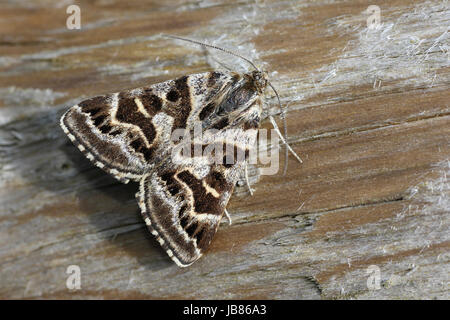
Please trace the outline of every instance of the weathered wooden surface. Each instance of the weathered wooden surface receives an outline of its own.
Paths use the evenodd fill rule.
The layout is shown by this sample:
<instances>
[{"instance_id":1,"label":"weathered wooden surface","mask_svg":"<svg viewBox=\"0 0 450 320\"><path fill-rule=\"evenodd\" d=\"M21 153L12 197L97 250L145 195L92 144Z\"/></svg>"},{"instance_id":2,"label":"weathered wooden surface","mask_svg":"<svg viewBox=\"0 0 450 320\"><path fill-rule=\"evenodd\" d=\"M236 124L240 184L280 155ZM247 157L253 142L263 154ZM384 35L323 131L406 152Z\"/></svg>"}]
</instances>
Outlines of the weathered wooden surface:
<instances>
[{"instance_id":1,"label":"weathered wooden surface","mask_svg":"<svg viewBox=\"0 0 450 320\"><path fill-rule=\"evenodd\" d=\"M372 1L177 1L76 1L81 8L82 30L66 29L67 1L3 1L0 10L0 298L260 298L267 299L352 298L449 298L450 115L449 8L447 1L379 1L382 25L376 30L367 30L365 10ZM87 97L131 88L217 67L217 60L224 60L229 67L242 72L245 63L216 52L159 37L161 32L210 41L239 52L265 67L288 108L289 142L305 161L298 165L291 156L287 175L259 176L255 167L250 172L256 195L249 197L244 186L237 189L228 208L234 225L222 224L208 253L190 268L179 269L146 230L134 198L137 184L123 185L89 163L60 130L57 120L67 107ZM81 269L81 290L66 289L67 266L78 265ZM367 288L368 266L378 266L381 279L379 290ZM268 96L269 111L278 113L273 96Z\"/></svg>"}]
</instances>

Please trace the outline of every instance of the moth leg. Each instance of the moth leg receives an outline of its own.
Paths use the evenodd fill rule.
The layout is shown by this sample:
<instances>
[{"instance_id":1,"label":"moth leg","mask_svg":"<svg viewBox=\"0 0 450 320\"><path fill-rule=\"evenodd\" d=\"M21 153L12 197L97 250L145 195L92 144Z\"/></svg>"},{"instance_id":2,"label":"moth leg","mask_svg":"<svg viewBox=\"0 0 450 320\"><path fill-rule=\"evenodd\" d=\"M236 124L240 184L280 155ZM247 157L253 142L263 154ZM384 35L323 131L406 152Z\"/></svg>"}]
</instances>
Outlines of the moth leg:
<instances>
[{"instance_id":1,"label":"moth leg","mask_svg":"<svg viewBox=\"0 0 450 320\"><path fill-rule=\"evenodd\" d=\"M224 209L225 216L227 217L229 224L230 225L232 224L232 220L231 217L226 209Z\"/></svg>"},{"instance_id":2,"label":"moth leg","mask_svg":"<svg viewBox=\"0 0 450 320\"><path fill-rule=\"evenodd\" d=\"M272 124L276 132L280 138L287 148L294 156L301 164L303 162L299 156L297 154L290 146L286 141L280 131L277 124L272 116L269 116L270 121ZM287 165L285 167L284 174L286 173Z\"/></svg>"},{"instance_id":3,"label":"moth leg","mask_svg":"<svg viewBox=\"0 0 450 320\"><path fill-rule=\"evenodd\" d=\"M245 165L244 173L245 177L246 184L249 192L252 197L253 195L253 190L250 185L249 181L248 172L248 162L246 162Z\"/></svg>"}]
</instances>

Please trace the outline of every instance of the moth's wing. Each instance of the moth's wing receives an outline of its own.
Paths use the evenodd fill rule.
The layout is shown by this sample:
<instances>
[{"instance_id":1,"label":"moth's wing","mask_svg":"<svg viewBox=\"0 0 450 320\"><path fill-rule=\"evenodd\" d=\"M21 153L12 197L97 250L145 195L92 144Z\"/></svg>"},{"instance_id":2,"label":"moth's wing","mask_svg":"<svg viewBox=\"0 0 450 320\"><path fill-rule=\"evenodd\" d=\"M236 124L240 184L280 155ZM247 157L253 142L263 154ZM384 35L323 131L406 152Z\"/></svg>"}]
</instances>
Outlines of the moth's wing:
<instances>
[{"instance_id":1,"label":"moth's wing","mask_svg":"<svg viewBox=\"0 0 450 320\"><path fill-rule=\"evenodd\" d=\"M121 181L128 182L129 179L139 181L145 173L154 168L155 164L168 156L173 145L171 135L174 129L190 127L191 122L198 121L204 107L208 105L231 82L231 76L225 73L210 72L191 75L141 88L92 98L84 101L70 108L61 118L61 127L68 136L86 156L89 160Z\"/></svg>"},{"instance_id":2,"label":"moth's wing","mask_svg":"<svg viewBox=\"0 0 450 320\"><path fill-rule=\"evenodd\" d=\"M228 150L240 150L231 155L231 161L223 164L209 163L207 157L195 157L184 161L179 159L169 159L159 167L144 177L140 183L140 189L136 196L144 219L150 231L178 266L187 267L201 257L203 253L209 246L213 237L217 230L225 209L237 180L241 175L247 154L246 150L240 149L249 146L244 144L247 134L250 139L256 139L257 130L237 130L238 134L231 130L219 133L217 139L233 145ZM238 138L233 141L225 138L227 134ZM226 150L223 157L229 157Z\"/></svg>"},{"instance_id":3,"label":"moth's wing","mask_svg":"<svg viewBox=\"0 0 450 320\"><path fill-rule=\"evenodd\" d=\"M235 185L226 181L222 173L217 170L213 170L205 177L199 178L186 168L178 171L169 170L160 172L153 172L141 180L138 200L142 215L149 230L176 264L181 267L188 266L197 260L209 246L212 239L217 230L226 206Z\"/></svg>"}]
</instances>

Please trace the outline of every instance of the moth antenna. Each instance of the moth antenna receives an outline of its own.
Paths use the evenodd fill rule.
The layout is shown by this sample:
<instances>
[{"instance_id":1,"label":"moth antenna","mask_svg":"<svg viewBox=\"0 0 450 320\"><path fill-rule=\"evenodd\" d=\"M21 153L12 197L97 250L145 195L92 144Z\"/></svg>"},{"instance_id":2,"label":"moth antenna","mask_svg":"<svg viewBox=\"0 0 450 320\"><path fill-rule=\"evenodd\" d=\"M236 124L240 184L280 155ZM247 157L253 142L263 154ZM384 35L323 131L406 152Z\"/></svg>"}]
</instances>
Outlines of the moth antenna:
<instances>
[{"instance_id":1,"label":"moth antenna","mask_svg":"<svg viewBox=\"0 0 450 320\"><path fill-rule=\"evenodd\" d=\"M199 45L206 47L207 47L222 51L229 54L240 58L247 62L257 71L259 71L259 70L255 64L250 60L236 53L226 49L209 44L194 40L171 35L164 35L163 33L163 36L170 38L181 40Z\"/></svg>"},{"instance_id":2,"label":"moth antenna","mask_svg":"<svg viewBox=\"0 0 450 320\"><path fill-rule=\"evenodd\" d=\"M268 81L269 85L274 92L277 98L280 109L282 114L284 131L284 137L279 130L277 125L272 116L269 117L275 130L284 144L286 145L284 173L285 175L287 171L288 159L288 152L290 151L296 158L300 163L303 163L301 159L289 145L285 139L287 139L287 130L286 115L285 108L282 107L280 98L278 93L272 84ZM241 55L229 50L206 43L191 39L180 37L178 36L162 34L162 36L169 38L176 39L196 44L202 46L222 51L226 53L240 58L250 64L256 71L260 71L256 65L250 60L246 58Z\"/></svg>"},{"instance_id":3,"label":"moth antenna","mask_svg":"<svg viewBox=\"0 0 450 320\"><path fill-rule=\"evenodd\" d=\"M288 153L290 150L300 163L302 163L302 161L300 157L295 153L286 141L288 136L287 131L286 110L286 108L283 108L281 102L279 95L277 91L272 84L268 81L268 83L271 88L274 92L276 96L278 101L279 107L281 111L283 121L284 133L284 138L286 139L283 139L277 125L272 116L270 120L276 131L282 140L285 144L286 148L285 149L285 163L283 173L284 176L287 172L288 162Z\"/></svg>"}]
</instances>

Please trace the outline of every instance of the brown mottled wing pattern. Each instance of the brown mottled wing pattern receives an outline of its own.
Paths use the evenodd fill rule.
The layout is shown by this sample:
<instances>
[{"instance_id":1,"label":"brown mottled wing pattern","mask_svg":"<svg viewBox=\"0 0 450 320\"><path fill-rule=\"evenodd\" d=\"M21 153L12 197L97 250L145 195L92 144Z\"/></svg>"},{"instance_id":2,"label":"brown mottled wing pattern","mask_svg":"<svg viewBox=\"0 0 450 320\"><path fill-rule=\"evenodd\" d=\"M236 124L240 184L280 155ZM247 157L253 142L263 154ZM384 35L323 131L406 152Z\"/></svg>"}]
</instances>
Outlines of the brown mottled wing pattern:
<instances>
[{"instance_id":1,"label":"brown mottled wing pattern","mask_svg":"<svg viewBox=\"0 0 450 320\"><path fill-rule=\"evenodd\" d=\"M227 163L208 165L206 157L197 158L193 161L179 165L174 165L171 159L147 175L141 180L139 192L137 196L143 217L149 229L169 255L180 267L188 266L200 258L209 245L217 230L236 182L240 176L248 151L239 149L248 146L256 139L257 130L238 130L223 132L215 138L233 145L227 150L234 150L229 154L224 152L224 158L228 158ZM236 156L240 154L244 157Z\"/></svg>"},{"instance_id":2,"label":"brown mottled wing pattern","mask_svg":"<svg viewBox=\"0 0 450 320\"><path fill-rule=\"evenodd\" d=\"M145 87L88 99L69 109L61 118L61 126L70 139L84 153L87 158L119 180L126 183L130 180L138 181L164 159L168 156L173 145L171 138L172 131L177 128L186 128L190 129L194 121L198 120L204 106L210 106L217 95L226 90L232 80L232 75L216 72L191 75Z\"/></svg>"},{"instance_id":3,"label":"brown mottled wing pattern","mask_svg":"<svg viewBox=\"0 0 450 320\"><path fill-rule=\"evenodd\" d=\"M124 183L132 180L141 182L137 196L143 217L151 232L165 249L170 257L180 266L188 266L198 259L209 245L217 229L236 182L241 174L251 145L255 142L261 114L260 88L255 88L255 77L251 74L240 75L217 72L211 72L187 76L145 87L86 100L68 110L61 118L61 125L66 134L91 161ZM206 134L191 144L207 149L212 145L222 145L215 152L214 159L223 159L224 163L211 162L211 157L204 154L191 156L173 155L173 151L181 142L171 140L174 129L187 129L191 135L199 121L203 130L215 129L216 133Z\"/></svg>"},{"instance_id":4,"label":"brown mottled wing pattern","mask_svg":"<svg viewBox=\"0 0 450 320\"><path fill-rule=\"evenodd\" d=\"M232 192L234 185L226 181L221 171L214 168L202 179L198 177L186 167L178 171L172 170L160 172L152 172L141 181L138 199L143 217L150 231L154 235L170 257L181 267L188 266L197 260L207 248L216 232L225 209Z\"/></svg>"}]
</instances>

